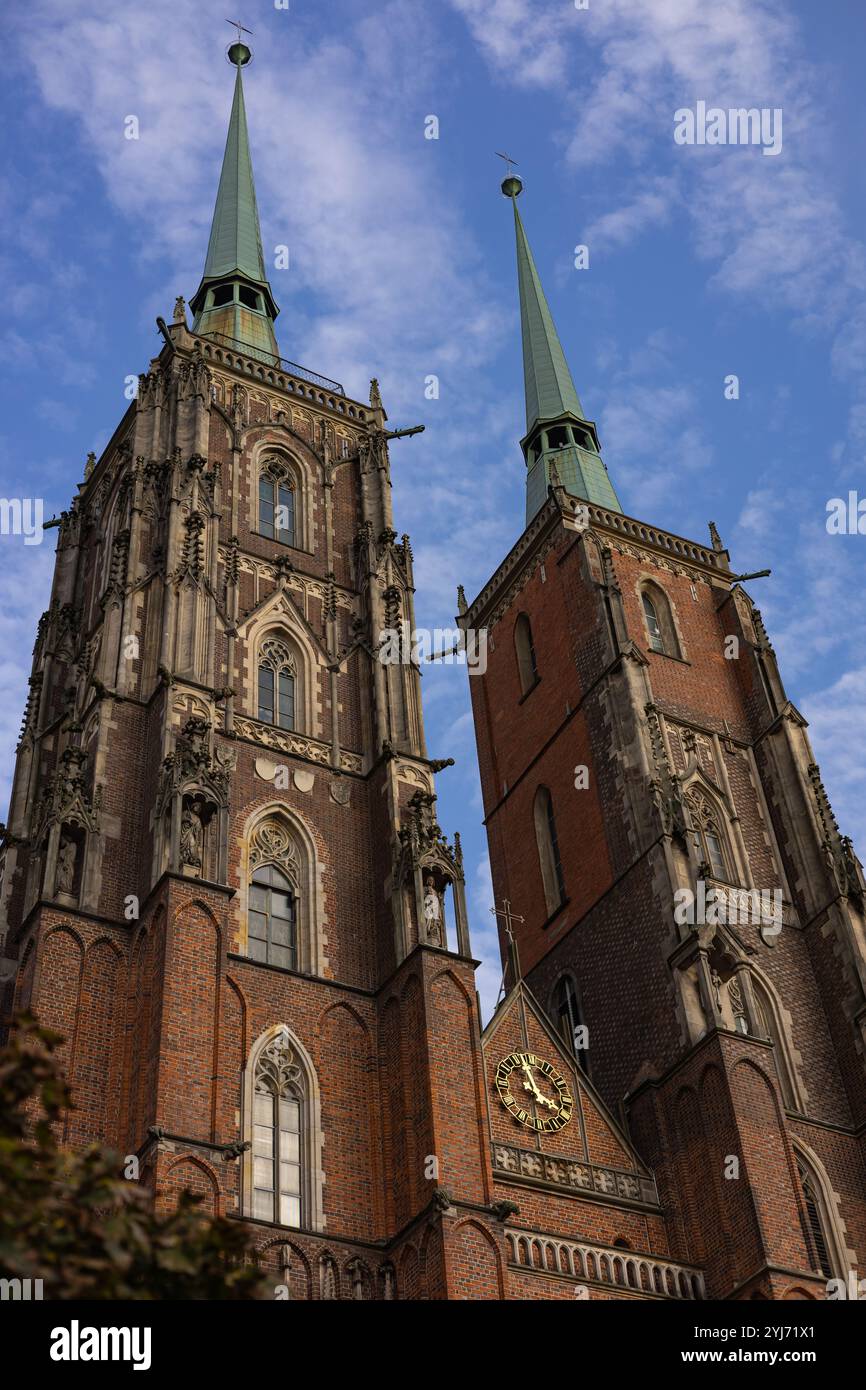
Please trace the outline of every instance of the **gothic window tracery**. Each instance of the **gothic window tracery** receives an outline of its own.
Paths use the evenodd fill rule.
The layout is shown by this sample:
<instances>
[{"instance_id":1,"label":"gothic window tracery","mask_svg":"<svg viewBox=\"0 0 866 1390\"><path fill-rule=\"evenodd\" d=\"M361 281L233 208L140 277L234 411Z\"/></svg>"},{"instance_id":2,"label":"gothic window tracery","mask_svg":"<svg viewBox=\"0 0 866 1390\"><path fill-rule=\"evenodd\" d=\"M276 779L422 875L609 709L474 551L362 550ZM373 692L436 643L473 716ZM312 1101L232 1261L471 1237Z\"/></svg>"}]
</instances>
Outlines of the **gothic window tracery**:
<instances>
[{"instance_id":1,"label":"gothic window tracery","mask_svg":"<svg viewBox=\"0 0 866 1390\"><path fill-rule=\"evenodd\" d=\"M258 672L258 718L262 721L285 729L294 730L296 726L296 695L297 667L294 655L284 641L270 636L262 644L259 655Z\"/></svg>"},{"instance_id":2,"label":"gothic window tracery","mask_svg":"<svg viewBox=\"0 0 866 1390\"><path fill-rule=\"evenodd\" d=\"M685 795L691 819L694 844L699 860L709 866L712 877L729 882L733 881L730 856L726 835L722 829L719 813L707 797L698 789L693 789Z\"/></svg>"},{"instance_id":3,"label":"gothic window tracery","mask_svg":"<svg viewBox=\"0 0 866 1390\"><path fill-rule=\"evenodd\" d=\"M298 967L298 897L299 869L297 852L289 831L276 820L268 820L258 827L254 837L250 855L251 874L248 901L248 953L252 959L290 969Z\"/></svg>"},{"instance_id":4,"label":"gothic window tracery","mask_svg":"<svg viewBox=\"0 0 866 1390\"><path fill-rule=\"evenodd\" d=\"M303 1072L296 1062L293 1051L285 1034L279 1034L261 1051L256 1068L253 1104L252 1160L253 1164L253 1194L252 1213L255 1218L287 1226L300 1227L302 1223L302 1170L301 1137L303 1132L305 1099Z\"/></svg>"}]
</instances>

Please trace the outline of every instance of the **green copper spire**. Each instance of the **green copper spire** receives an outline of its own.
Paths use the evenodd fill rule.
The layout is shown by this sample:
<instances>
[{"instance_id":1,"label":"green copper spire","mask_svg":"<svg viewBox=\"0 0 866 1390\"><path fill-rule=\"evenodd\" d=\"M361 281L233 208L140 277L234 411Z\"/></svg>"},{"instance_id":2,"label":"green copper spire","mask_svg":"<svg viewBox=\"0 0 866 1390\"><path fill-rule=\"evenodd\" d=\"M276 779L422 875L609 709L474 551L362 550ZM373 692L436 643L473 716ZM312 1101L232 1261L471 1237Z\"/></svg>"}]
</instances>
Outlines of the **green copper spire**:
<instances>
[{"instance_id":1,"label":"green copper spire","mask_svg":"<svg viewBox=\"0 0 866 1390\"><path fill-rule=\"evenodd\" d=\"M551 465L555 465L559 481L568 493L621 513L622 509L601 457L595 424L585 417L552 317L516 203L523 186L519 177L510 173L501 186L503 194L511 199L514 211L526 405L527 433L521 444L527 463L527 525L545 503L551 481Z\"/></svg>"},{"instance_id":2,"label":"green copper spire","mask_svg":"<svg viewBox=\"0 0 866 1390\"><path fill-rule=\"evenodd\" d=\"M251 60L251 50L239 41L230 47L228 57L236 67L234 97L202 282L190 305L195 315L193 331L209 336L218 335L234 340L266 356L278 355L273 323L278 312L265 271L243 93L242 68Z\"/></svg>"},{"instance_id":3,"label":"green copper spire","mask_svg":"<svg viewBox=\"0 0 866 1390\"><path fill-rule=\"evenodd\" d=\"M518 209L516 196L512 196L517 248L517 263L523 351L527 431L540 421L557 418L566 411L582 418L583 412L544 292Z\"/></svg>"}]
</instances>

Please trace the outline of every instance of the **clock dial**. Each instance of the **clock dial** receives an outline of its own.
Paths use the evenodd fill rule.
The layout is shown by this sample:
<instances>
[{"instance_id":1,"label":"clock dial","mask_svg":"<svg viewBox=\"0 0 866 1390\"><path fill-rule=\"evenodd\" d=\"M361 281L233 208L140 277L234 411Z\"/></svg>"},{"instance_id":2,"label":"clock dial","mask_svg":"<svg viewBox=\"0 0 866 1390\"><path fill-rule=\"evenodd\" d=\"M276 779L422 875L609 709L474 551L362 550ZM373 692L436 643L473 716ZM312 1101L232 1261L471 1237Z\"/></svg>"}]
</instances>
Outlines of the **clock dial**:
<instances>
[{"instance_id":1,"label":"clock dial","mask_svg":"<svg viewBox=\"0 0 866 1390\"><path fill-rule=\"evenodd\" d=\"M571 1118L574 1103L567 1082L551 1063L532 1053L515 1052L500 1061L497 1067L495 1081L500 1100L518 1123L539 1132L551 1132L561 1129Z\"/></svg>"}]
</instances>

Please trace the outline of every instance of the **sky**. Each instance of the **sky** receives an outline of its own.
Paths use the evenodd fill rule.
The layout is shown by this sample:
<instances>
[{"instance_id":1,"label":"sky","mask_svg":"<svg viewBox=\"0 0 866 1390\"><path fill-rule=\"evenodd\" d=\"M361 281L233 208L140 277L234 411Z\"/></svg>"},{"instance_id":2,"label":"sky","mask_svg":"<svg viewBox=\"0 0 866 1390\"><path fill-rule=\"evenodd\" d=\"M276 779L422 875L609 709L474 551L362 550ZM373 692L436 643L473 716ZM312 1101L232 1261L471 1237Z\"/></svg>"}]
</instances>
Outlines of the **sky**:
<instances>
[{"instance_id":1,"label":"sky","mask_svg":"<svg viewBox=\"0 0 866 1390\"><path fill-rule=\"evenodd\" d=\"M472 599L521 533L524 521L523 402L512 214L499 192L502 150L515 158L525 185L520 208L573 375L626 513L703 542L714 519L740 573L770 567L773 575L747 587L762 610L790 697L805 715L840 826L866 851L864 536L827 533L827 501L866 491L866 203L862 175L866 6L855 0L489 0L237 1L234 15L253 32L245 89L265 254L287 244L290 266L272 273L282 354L336 380L362 400L376 375L392 428L424 423L425 434L391 445L396 529L413 537L419 626L452 628L458 582ZM232 94L223 14L201 0L106 6L91 0L28 0L5 23L7 78L0 95L6 156L0 181L0 259L5 287L0 337L0 496L42 498L46 518L70 503L90 450L100 454L126 408L125 385L160 349L154 320L196 289L202 269ZM463 837L472 938L488 1011L500 979L466 671L453 666L427 670L423 684L429 755L458 760L438 778L440 822ZM0 801L7 799L37 620L49 600L55 531L39 546L0 534ZM770 156L758 145L677 143L676 111L706 107L781 110L781 151ZM588 247L589 266L575 268L575 247Z\"/></svg>"}]
</instances>

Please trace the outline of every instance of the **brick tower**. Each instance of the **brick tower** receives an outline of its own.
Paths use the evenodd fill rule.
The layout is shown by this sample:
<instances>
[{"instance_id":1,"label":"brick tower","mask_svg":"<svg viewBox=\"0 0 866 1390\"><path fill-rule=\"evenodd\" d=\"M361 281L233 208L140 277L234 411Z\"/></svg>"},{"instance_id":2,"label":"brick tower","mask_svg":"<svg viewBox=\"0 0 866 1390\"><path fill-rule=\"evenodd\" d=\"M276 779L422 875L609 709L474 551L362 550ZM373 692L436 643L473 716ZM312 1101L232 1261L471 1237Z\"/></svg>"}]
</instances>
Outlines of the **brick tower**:
<instances>
[{"instance_id":1,"label":"brick tower","mask_svg":"<svg viewBox=\"0 0 866 1390\"><path fill-rule=\"evenodd\" d=\"M478 1089L480 1043L458 839L449 845L435 817L434 764L425 753L417 667L375 660L380 633L413 622L412 552L393 529L386 415L374 380L368 404L348 399L340 385L278 357L274 326L278 310L264 267L241 78L251 52L240 42L228 51L236 70L233 106L206 262L189 329L182 298L129 408L60 520L52 600L39 625L5 843L3 926L7 971L16 969L15 1003L65 1035L64 1058L77 1107L66 1119L65 1137L73 1146L99 1140L140 1159L142 1178L164 1202L186 1186L202 1193L208 1209L251 1220L262 1260L301 1297L414 1297L422 1275L430 1297L447 1295L446 1247L434 1154L452 1196L487 1210L493 1185ZM448 1130L455 1112L474 1119L458 1147Z\"/></svg>"},{"instance_id":2,"label":"brick tower","mask_svg":"<svg viewBox=\"0 0 866 1390\"><path fill-rule=\"evenodd\" d=\"M527 525L522 535L471 605L461 597L461 626L489 632L488 670L470 681L495 894L513 905L519 961L526 981L655 1175L675 1257L704 1268L709 1296L720 1298L821 1297L828 1279L866 1265L866 924L862 867L835 822L800 714L787 697L765 628L712 523L709 545L689 540L624 514L600 455L598 437L577 396L517 210L520 181L511 175L502 186L514 207L526 391Z\"/></svg>"}]
</instances>

